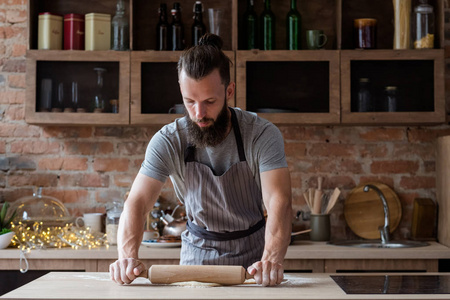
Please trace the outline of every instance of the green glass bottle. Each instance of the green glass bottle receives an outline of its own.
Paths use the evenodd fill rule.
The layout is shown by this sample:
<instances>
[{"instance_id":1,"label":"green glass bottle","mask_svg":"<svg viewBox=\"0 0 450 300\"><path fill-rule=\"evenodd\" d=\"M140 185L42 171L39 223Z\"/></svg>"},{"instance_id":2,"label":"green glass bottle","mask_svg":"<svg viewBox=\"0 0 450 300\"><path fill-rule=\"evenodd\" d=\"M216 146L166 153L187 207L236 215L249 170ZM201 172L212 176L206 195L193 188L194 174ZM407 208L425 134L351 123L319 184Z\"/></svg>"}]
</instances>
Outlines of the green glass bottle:
<instances>
[{"instance_id":1,"label":"green glass bottle","mask_svg":"<svg viewBox=\"0 0 450 300\"><path fill-rule=\"evenodd\" d=\"M291 0L290 10L287 15L286 20L286 29L287 37L286 35L287 49L290 50L297 50L301 49L301 16L297 8L297 3L296 5L297 0Z\"/></svg>"},{"instance_id":2,"label":"green glass bottle","mask_svg":"<svg viewBox=\"0 0 450 300\"><path fill-rule=\"evenodd\" d=\"M261 24L260 28L261 32L261 45L260 50L275 50L275 16L271 10L270 4L270 0L265 0L265 7L262 13L261 18Z\"/></svg>"},{"instance_id":3,"label":"green glass bottle","mask_svg":"<svg viewBox=\"0 0 450 300\"><path fill-rule=\"evenodd\" d=\"M247 0L247 9L243 16L244 32L245 36L244 40L244 44L243 48L248 50L252 49L256 49L258 47L257 40L257 15L254 9L254 1L252 0Z\"/></svg>"}]
</instances>

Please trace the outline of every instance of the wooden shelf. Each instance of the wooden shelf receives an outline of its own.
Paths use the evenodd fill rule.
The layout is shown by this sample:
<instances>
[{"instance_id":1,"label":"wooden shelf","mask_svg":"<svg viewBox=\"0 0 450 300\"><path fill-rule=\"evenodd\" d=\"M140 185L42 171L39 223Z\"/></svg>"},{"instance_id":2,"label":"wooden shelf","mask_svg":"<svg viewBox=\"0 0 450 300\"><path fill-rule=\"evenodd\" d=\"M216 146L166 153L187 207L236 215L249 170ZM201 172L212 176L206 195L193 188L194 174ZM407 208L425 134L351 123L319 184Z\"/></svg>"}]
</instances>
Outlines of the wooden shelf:
<instances>
[{"instance_id":1,"label":"wooden shelf","mask_svg":"<svg viewBox=\"0 0 450 300\"><path fill-rule=\"evenodd\" d=\"M305 50L285 51L286 31L285 17L289 9L289 2L272 0L272 9L276 17L276 47L275 51L241 50L242 38L241 31L243 14L247 8L247 0L204 0L204 22L209 28L207 9L212 7L224 9L223 31L221 35L226 53L233 60L232 78L236 80L236 94L235 103L229 103L244 109L259 111L269 108L288 109L291 113L257 113L275 124L432 124L446 122L444 92L444 0L429 0L435 11L436 50L392 50L394 28L392 21L394 12L391 0L336 0L298 1L298 9L302 16L302 45L305 46L305 31L309 29L322 29L329 38L324 50L314 51ZM26 122L36 124L111 125L140 124L166 124L183 115L167 113L170 107L181 101L177 80L176 65L181 52L165 51L155 51L155 29L158 18L159 2L140 0L125 0L130 23L130 52L97 51L93 52L77 51L46 51L30 50L27 55L27 81ZM118 72L119 114L106 113L100 114L84 113L82 118L75 113L41 113L35 111L38 101L36 85L41 73L54 65L60 74L65 67L75 65L90 67L89 62L117 63ZM364 75L364 68L374 69L372 73L383 74L383 66L391 66L392 71L385 67L386 76L380 76L373 82L379 86L384 85L391 76L398 76L401 89L413 91L423 84L425 96L419 97L419 93L410 92L402 101L410 103L410 107L395 113L380 112L360 113L351 108L356 77ZM37 49L37 35L38 13L48 11L59 14L100 12L114 15L117 0L102 0L93 2L69 0L28 0L28 49ZM352 50L353 18L373 17L378 19L378 50ZM190 45L190 31L192 12L195 0L180 0L185 31L186 45ZM258 15L263 11L263 2L255 1L255 9ZM418 0L412 0L414 6ZM168 3L169 12L172 4Z\"/></svg>"},{"instance_id":2,"label":"wooden shelf","mask_svg":"<svg viewBox=\"0 0 450 300\"><path fill-rule=\"evenodd\" d=\"M340 82L339 63L339 51L333 50L309 51L292 51L282 50L266 51L252 50L250 51L237 51L236 67L236 77L239 84L237 89L236 102L237 106L244 109L257 112L260 116L278 124L300 123L321 124L336 124L340 122L339 87ZM269 109L283 109L293 112L279 113L258 113L258 111L265 111Z\"/></svg>"},{"instance_id":3,"label":"wooden shelf","mask_svg":"<svg viewBox=\"0 0 450 300\"><path fill-rule=\"evenodd\" d=\"M444 49L434 49L432 50L341 50L341 89L342 123L351 124L429 124L445 122L446 115L445 111L444 62ZM399 86L400 94L399 112L356 112L355 105L358 78L367 77L373 82L373 92L378 102L383 87L389 85Z\"/></svg>"},{"instance_id":4,"label":"wooden shelf","mask_svg":"<svg viewBox=\"0 0 450 300\"><path fill-rule=\"evenodd\" d=\"M74 51L52 50L27 50L27 76L26 80L27 86L26 97L25 120L31 124L61 124L84 125L129 125L129 100L130 90L129 86L130 70L130 52L104 51ZM80 113L37 112L38 95L37 86L42 78L50 78L55 85L62 81L67 87L65 91L69 90L68 85L73 81L77 81L79 85L79 102L83 103L88 112ZM110 72L105 74L104 83L106 100L119 99L119 113L95 113L89 112L88 102L91 102L89 95L93 96L92 91L96 82L96 74L93 70L94 67L110 67ZM38 65L43 67L38 70Z\"/></svg>"},{"instance_id":5,"label":"wooden shelf","mask_svg":"<svg viewBox=\"0 0 450 300\"><path fill-rule=\"evenodd\" d=\"M178 84L177 63L181 52L177 51L133 51L131 54L131 124L167 124L171 122L176 118L182 117L182 114L168 114L169 109L176 104L182 103L182 98L179 89ZM225 51L225 53L231 60L234 64L235 58L233 51ZM235 81L235 72L234 67L230 69L231 75L231 81ZM234 101L228 105L235 106Z\"/></svg>"}]
</instances>

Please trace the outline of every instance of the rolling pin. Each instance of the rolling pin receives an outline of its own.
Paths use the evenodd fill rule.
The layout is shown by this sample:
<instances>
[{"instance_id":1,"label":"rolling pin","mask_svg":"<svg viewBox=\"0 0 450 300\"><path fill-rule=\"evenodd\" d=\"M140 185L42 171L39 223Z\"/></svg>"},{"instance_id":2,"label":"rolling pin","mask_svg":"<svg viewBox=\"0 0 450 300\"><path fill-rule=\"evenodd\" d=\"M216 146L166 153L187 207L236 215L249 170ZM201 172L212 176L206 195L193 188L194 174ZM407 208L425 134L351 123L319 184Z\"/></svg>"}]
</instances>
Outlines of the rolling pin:
<instances>
[{"instance_id":1,"label":"rolling pin","mask_svg":"<svg viewBox=\"0 0 450 300\"><path fill-rule=\"evenodd\" d=\"M253 276L247 273L245 269L241 266L208 265L152 265L149 270L142 273L138 277L144 277L149 279L154 284L168 284L177 282L192 281L211 283L216 283L224 285L235 285L244 283L245 279L253 278Z\"/></svg>"}]
</instances>

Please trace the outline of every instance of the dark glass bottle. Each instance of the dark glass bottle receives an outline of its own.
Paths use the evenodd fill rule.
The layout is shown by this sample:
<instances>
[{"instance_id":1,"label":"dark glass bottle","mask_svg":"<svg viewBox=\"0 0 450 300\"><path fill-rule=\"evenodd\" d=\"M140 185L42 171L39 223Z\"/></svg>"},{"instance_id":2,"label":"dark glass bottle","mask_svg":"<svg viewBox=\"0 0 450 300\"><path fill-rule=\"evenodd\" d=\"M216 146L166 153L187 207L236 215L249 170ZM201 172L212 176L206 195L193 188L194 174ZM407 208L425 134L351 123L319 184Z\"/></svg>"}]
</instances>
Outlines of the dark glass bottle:
<instances>
[{"instance_id":1,"label":"dark glass bottle","mask_svg":"<svg viewBox=\"0 0 450 300\"><path fill-rule=\"evenodd\" d=\"M167 6L165 3L161 3L159 10L158 8L159 16L159 21L156 28L156 50L162 51L171 49L170 48L169 41L169 26L167 18Z\"/></svg>"},{"instance_id":2,"label":"dark glass bottle","mask_svg":"<svg viewBox=\"0 0 450 300\"><path fill-rule=\"evenodd\" d=\"M116 13L111 22L111 36L112 34L111 43L111 50L122 51L129 50L129 23L128 19L125 15L125 8L123 0L119 0L116 7L117 7Z\"/></svg>"},{"instance_id":3,"label":"dark glass bottle","mask_svg":"<svg viewBox=\"0 0 450 300\"><path fill-rule=\"evenodd\" d=\"M357 101L358 99L357 106L358 106L357 111L360 112L369 112L373 111L373 105L372 94L370 88L370 80L367 78L360 78L359 81L359 87L357 95Z\"/></svg>"},{"instance_id":4,"label":"dark glass bottle","mask_svg":"<svg viewBox=\"0 0 450 300\"><path fill-rule=\"evenodd\" d=\"M396 86L386 86L384 92L384 100L385 110L389 112L396 112L398 109L398 90Z\"/></svg>"},{"instance_id":5,"label":"dark glass bottle","mask_svg":"<svg viewBox=\"0 0 450 300\"><path fill-rule=\"evenodd\" d=\"M254 9L254 0L247 0L247 9L244 14L243 18L244 36L244 44L243 48L248 50L253 49L257 49L257 44L258 26L257 15Z\"/></svg>"},{"instance_id":6,"label":"dark glass bottle","mask_svg":"<svg viewBox=\"0 0 450 300\"><path fill-rule=\"evenodd\" d=\"M260 28L261 32L261 45L260 50L275 50L275 16L271 10L270 0L265 0L265 7L263 12L261 16L261 24Z\"/></svg>"},{"instance_id":7,"label":"dark glass bottle","mask_svg":"<svg viewBox=\"0 0 450 300\"><path fill-rule=\"evenodd\" d=\"M203 21L203 17L202 13L203 11L203 7L201 1L196 1L194 7L194 23L193 23L191 32L192 34L192 45L196 46L197 45L199 40L206 32L206 27Z\"/></svg>"},{"instance_id":8,"label":"dark glass bottle","mask_svg":"<svg viewBox=\"0 0 450 300\"><path fill-rule=\"evenodd\" d=\"M287 15L286 20L286 29L287 37L286 35L287 47L288 50L297 50L301 49L301 16L297 8L296 0L291 0L290 10Z\"/></svg>"},{"instance_id":9,"label":"dark glass bottle","mask_svg":"<svg viewBox=\"0 0 450 300\"><path fill-rule=\"evenodd\" d=\"M181 10L180 3L176 2L177 3L174 3L172 11L171 9L172 18L172 22L170 27L171 29L171 47L173 51L183 50L184 48L184 27L181 18Z\"/></svg>"}]
</instances>

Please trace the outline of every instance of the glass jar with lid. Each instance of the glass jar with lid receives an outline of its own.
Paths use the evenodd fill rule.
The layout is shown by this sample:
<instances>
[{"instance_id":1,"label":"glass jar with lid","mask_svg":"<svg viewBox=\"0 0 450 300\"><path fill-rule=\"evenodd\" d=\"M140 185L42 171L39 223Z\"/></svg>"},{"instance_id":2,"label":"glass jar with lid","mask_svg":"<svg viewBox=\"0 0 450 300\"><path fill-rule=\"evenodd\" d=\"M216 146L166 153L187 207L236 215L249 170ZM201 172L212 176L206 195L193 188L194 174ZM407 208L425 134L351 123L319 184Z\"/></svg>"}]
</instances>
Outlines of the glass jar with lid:
<instances>
[{"instance_id":1,"label":"glass jar with lid","mask_svg":"<svg viewBox=\"0 0 450 300\"><path fill-rule=\"evenodd\" d=\"M414 8L412 22L412 38L411 38L413 45L413 49L430 49L434 48L434 11L432 6L428 4L428 0L419 0L419 4Z\"/></svg>"},{"instance_id":2,"label":"glass jar with lid","mask_svg":"<svg viewBox=\"0 0 450 300\"><path fill-rule=\"evenodd\" d=\"M371 90L370 86L370 82L369 78L360 78L359 81L359 85L357 95L357 111L360 112L369 112L373 111L373 103Z\"/></svg>"},{"instance_id":3,"label":"glass jar with lid","mask_svg":"<svg viewBox=\"0 0 450 300\"><path fill-rule=\"evenodd\" d=\"M114 201L111 209L107 210L106 218L105 223L107 239L109 244L112 245L116 245L117 243L117 235L120 217L123 209L123 206L121 202Z\"/></svg>"},{"instance_id":4,"label":"glass jar with lid","mask_svg":"<svg viewBox=\"0 0 450 300\"><path fill-rule=\"evenodd\" d=\"M384 101L385 111L390 112L394 112L398 111L398 90L396 86L386 86L384 90Z\"/></svg>"}]
</instances>

